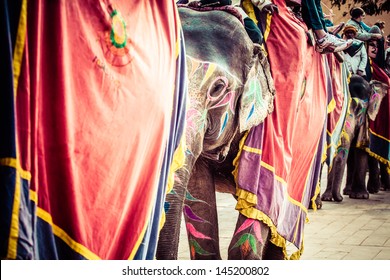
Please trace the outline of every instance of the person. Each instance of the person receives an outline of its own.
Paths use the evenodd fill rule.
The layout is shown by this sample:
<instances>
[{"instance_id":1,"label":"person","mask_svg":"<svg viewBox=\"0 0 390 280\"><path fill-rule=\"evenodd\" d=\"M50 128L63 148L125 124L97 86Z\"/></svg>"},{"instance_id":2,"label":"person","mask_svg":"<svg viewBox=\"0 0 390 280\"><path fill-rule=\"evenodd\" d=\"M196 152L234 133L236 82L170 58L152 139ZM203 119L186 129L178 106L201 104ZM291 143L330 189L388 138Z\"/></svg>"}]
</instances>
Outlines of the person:
<instances>
[{"instance_id":1,"label":"person","mask_svg":"<svg viewBox=\"0 0 390 280\"><path fill-rule=\"evenodd\" d=\"M381 32L382 36L383 37L384 37L385 21L381 20L378 20L374 25L378 26Z\"/></svg>"},{"instance_id":2,"label":"person","mask_svg":"<svg viewBox=\"0 0 390 280\"><path fill-rule=\"evenodd\" d=\"M363 42L354 39L357 33L357 29L354 26L348 25L343 29L342 37L346 39L350 39L354 41L352 45L344 51L344 61L345 61L349 71L352 74L356 74L362 76L366 76L365 70L367 63L367 52Z\"/></svg>"},{"instance_id":3,"label":"person","mask_svg":"<svg viewBox=\"0 0 390 280\"><path fill-rule=\"evenodd\" d=\"M278 12L278 8L277 5L273 4L270 0L251 0L252 4L257 7L260 11L270 14L273 14L275 11L276 13Z\"/></svg>"},{"instance_id":4,"label":"person","mask_svg":"<svg viewBox=\"0 0 390 280\"><path fill-rule=\"evenodd\" d=\"M278 7L269 0L241 0L239 4L234 6L241 14L243 18L244 22L245 28L252 41L255 43L263 44L263 33L261 27L258 23L254 8L255 7L260 11L271 15L278 12Z\"/></svg>"},{"instance_id":5,"label":"person","mask_svg":"<svg viewBox=\"0 0 390 280\"><path fill-rule=\"evenodd\" d=\"M325 3L321 2L321 3L329 12L328 14L324 13L324 18L326 27L328 32L338 37L340 37L339 32L342 31L345 25L345 22L340 22L339 24L335 25L333 19L335 15L332 9L326 6Z\"/></svg>"},{"instance_id":6,"label":"person","mask_svg":"<svg viewBox=\"0 0 390 280\"><path fill-rule=\"evenodd\" d=\"M374 25L374 26L370 28L370 31L366 31L366 30L363 26L363 20L365 17L365 12L362 8L358 7L356 7L351 9L350 13L351 17L351 19L347 21L346 25L350 25L354 26L357 30L357 34L355 38L362 41L366 41L374 39L378 39L382 38L382 34L378 34L377 29L378 31L379 27Z\"/></svg>"},{"instance_id":7,"label":"person","mask_svg":"<svg viewBox=\"0 0 390 280\"><path fill-rule=\"evenodd\" d=\"M257 25L248 15L240 6L236 5L237 6L234 6L236 10L238 10L240 13L244 22L244 25L245 29L249 36L252 41L252 42L260 44L264 43L263 42L263 36L261 31Z\"/></svg>"},{"instance_id":8,"label":"person","mask_svg":"<svg viewBox=\"0 0 390 280\"><path fill-rule=\"evenodd\" d=\"M306 0L301 2L303 7L305 2L307 7L306 12L307 17L303 19L310 29L311 27L317 38L316 42L317 42L316 50L322 53L339 52L349 47L352 43L352 41L346 41L338 38L329 32L327 30L325 21L320 4L320 0ZM255 19L255 21L261 29L261 25L258 23L259 15L258 11L268 14L273 14L278 12L278 7L269 0L242 0L241 5L250 18ZM288 3L295 6L293 7L299 7L291 1ZM334 31L338 32L337 27Z\"/></svg>"},{"instance_id":9,"label":"person","mask_svg":"<svg viewBox=\"0 0 390 280\"><path fill-rule=\"evenodd\" d=\"M385 73L389 76L390 79L390 48L388 48L386 52L385 59L385 65L384 69Z\"/></svg>"},{"instance_id":10,"label":"person","mask_svg":"<svg viewBox=\"0 0 390 280\"><path fill-rule=\"evenodd\" d=\"M339 52L348 48L352 44L353 40L343 40L332 34L328 33L324 16L322 9L320 0L302 0L302 16L304 21L310 30L311 28L315 36L316 46L316 51L323 53Z\"/></svg>"},{"instance_id":11,"label":"person","mask_svg":"<svg viewBox=\"0 0 390 280\"><path fill-rule=\"evenodd\" d=\"M366 80L370 82L372 78L372 64L375 63L375 59L376 59L378 51L378 40L374 39L371 39L366 42L367 46L366 44L367 54L368 58L365 71L366 71Z\"/></svg>"}]
</instances>

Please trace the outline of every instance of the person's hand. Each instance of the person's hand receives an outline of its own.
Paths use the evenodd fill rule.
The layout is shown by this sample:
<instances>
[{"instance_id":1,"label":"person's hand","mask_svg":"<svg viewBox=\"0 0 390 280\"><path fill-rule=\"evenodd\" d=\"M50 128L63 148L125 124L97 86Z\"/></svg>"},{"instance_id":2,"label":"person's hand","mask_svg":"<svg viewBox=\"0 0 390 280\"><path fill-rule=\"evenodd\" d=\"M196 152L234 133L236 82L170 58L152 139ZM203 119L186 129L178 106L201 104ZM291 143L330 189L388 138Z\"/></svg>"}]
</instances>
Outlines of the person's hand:
<instances>
[{"instance_id":1,"label":"person's hand","mask_svg":"<svg viewBox=\"0 0 390 280\"><path fill-rule=\"evenodd\" d=\"M364 72L361 70L357 70L357 75L362 76L364 76Z\"/></svg>"},{"instance_id":2,"label":"person's hand","mask_svg":"<svg viewBox=\"0 0 390 280\"><path fill-rule=\"evenodd\" d=\"M271 4L265 5L262 10L262 12L264 12L272 15L275 11L276 13L280 12L278 10L278 6L272 3Z\"/></svg>"}]
</instances>

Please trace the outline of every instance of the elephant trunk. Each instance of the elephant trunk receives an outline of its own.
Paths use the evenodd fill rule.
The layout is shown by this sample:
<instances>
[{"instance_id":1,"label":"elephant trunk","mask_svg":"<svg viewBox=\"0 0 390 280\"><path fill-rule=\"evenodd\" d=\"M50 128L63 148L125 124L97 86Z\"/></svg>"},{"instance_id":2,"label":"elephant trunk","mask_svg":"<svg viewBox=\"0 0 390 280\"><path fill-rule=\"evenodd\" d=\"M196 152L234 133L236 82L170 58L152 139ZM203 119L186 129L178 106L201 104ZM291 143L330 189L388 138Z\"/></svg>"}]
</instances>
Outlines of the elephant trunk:
<instances>
[{"instance_id":1,"label":"elephant trunk","mask_svg":"<svg viewBox=\"0 0 390 280\"><path fill-rule=\"evenodd\" d=\"M187 190L188 184L195 161L200 156L192 154L192 156L187 155L186 162L183 167L178 170L175 174L175 182L172 190L166 197L165 207L166 219L163 227L160 232L156 255L157 260L165 260L170 259L175 261L178 257L178 251L180 235L181 221L182 213Z\"/></svg>"}]
</instances>

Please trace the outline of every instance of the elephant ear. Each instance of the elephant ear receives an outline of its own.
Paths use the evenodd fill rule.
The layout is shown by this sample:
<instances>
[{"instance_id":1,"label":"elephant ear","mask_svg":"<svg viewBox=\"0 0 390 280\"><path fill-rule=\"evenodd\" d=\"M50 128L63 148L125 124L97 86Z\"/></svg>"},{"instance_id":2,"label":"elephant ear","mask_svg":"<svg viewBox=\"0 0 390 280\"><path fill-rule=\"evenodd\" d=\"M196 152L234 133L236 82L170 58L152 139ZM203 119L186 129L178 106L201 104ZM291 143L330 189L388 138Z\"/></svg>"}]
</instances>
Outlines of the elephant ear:
<instances>
[{"instance_id":1,"label":"elephant ear","mask_svg":"<svg viewBox=\"0 0 390 280\"><path fill-rule=\"evenodd\" d=\"M387 93L389 88L387 85L381 82L374 80L370 82L370 84L372 91L368 107L368 112L367 112L370 119L370 120L374 121L379 111L380 105L383 99Z\"/></svg>"},{"instance_id":2,"label":"elephant ear","mask_svg":"<svg viewBox=\"0 0 390 280\"><path fill-rule=\"evenodd\" d=\"M275 89L273 79L271 75L270 66L262 47L258 44L254 44L253 53L253 61L252 66L248 74L245 82L239 110L239 120L240 132L248 130L252 127L257 125L264 121L268 114L272 112L274 108L273 101L274 101Z\"/></svg>"}]
</instances>

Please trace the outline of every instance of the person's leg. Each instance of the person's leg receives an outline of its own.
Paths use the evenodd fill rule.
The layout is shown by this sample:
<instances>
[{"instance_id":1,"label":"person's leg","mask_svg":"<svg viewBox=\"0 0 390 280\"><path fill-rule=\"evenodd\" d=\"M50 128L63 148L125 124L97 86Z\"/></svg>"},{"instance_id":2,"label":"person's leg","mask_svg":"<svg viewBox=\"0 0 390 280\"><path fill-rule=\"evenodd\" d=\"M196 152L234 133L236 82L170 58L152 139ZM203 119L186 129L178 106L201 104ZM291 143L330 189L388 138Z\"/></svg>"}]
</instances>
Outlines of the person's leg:
<instances>
[{"instance_id":1,"label":"person's leg","mask_svg":"<svg viewBox=\"0 0 390 280\"><path fill-rule=\"evenodd\" d=\"M252 42L260 44L264 43L263 42L263 36L261 31L254 21L248 17L244 19L244 25L247 32L252 41Z\"/></svg>"},{"instance_id":2,"label":"person's leg","mask_svg":"<svg viewBox=\"0 0 390 280\"><path fill-rule=\"evenodd\" d=\"M305 22L309 29L313 29L313 31L320 30L321 30L325 33L326 28L325 25L325 20L322 11L321 5L319 0L302 0L302 16Z\"/></svg>"},{"instance_id":3,"label":"person's leg","mask_svg":"<svg viewBox=\"0 0 390 280\"><path fill-rule=\"evenodd\" d=\"M323 53L339 52L347 48L351 45L353 41L351 40L346 41L342 39L340 39L333 35L328 33L326 27L325 20L320 3L320 0L302 0L302 15L305 22L309 29L312 29L315 35L316 39L316 51Z\"/></svg>"}]
</instances>

